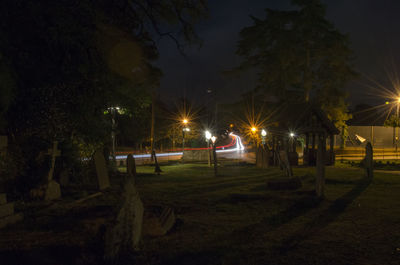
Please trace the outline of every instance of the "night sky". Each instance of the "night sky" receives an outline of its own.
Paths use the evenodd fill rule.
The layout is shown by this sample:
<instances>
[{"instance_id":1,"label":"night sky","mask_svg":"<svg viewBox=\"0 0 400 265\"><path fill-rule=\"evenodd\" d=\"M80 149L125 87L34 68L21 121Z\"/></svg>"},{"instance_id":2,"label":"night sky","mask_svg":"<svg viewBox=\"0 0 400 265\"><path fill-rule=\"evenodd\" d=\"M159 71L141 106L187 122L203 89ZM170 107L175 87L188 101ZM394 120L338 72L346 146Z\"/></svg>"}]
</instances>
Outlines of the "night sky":
<instances>
[{"instance_id":1,"label":"night sky","mask_svg":"<svg viewBox=\"0 0 400 265\"><path fill-rule=\"evenodd\" d=\"M240 30L244 27L252 25L250 14L260 18L264 18L264 8L283 9L294 9L289 0L270 1L254 0L209 0L209 18L197 25L197 32L204 42L200 50L196 47L186 50L187 55L186 59L181 56L172 41L166 38L162 39L158 42L160 50L160 58L157 64L162 69L164 76L161 82L160 93L169 100L183 96L200 101L205 98L207 89L215 90L219 100L228 102L239 98L230 95L237 95L253 88L255 84L255 77L248 73L241 78L227 78L220 73L238 65L242 59L234 54L235 52ZM387 71L396 71L400 68L398 63L400 44L400 18L399 14L400 6L400 0L325 0L327 17L341 32L349 35L352 48L356 57L354 69L360 73L359 79L348 84L345 89L350 93L350 102L352 106L361 102L372 104L379 104L386 100L375 97L378 91L367 87L373 83L367 79L369 78L388 86ZM229 94L229 99L225 97Z\"/></svg>"}]
</instances>

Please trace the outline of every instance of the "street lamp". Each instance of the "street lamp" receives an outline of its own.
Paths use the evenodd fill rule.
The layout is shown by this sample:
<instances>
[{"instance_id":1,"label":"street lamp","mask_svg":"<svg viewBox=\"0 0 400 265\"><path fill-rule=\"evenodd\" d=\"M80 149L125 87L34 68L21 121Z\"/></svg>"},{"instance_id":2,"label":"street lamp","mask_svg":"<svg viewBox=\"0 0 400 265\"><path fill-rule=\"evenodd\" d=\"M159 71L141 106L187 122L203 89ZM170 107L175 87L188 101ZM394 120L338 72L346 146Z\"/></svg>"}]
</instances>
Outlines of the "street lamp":
<instances>
[{"instance_id":1,"label":"street lamp","mask_svg":"<svg viewBox=\"0 0 400 265\"><path fill-rule=\"evenodd\" d=\"M211 158L210 147L209 149L210 145L210 140L212 136L210 132L208 130L206 131L205 132L205 136L207 143L208 159L208 165L210 168L211 164Z\"/></svg>"},{"instance_id":2,"label":"street lamp","mask_svg":"<svg viewBox=\"0 0 400 265\"><path fill-rule=\"evenodd\" d=\"M396 131L395 146L395 150L397 154L398 144L398 128L397 128L399 125L399 109L400 101L400 97L397 98L396 111L396 121L395 125Z\"/></svg>"},{"instance_id":3,"label":"street lamp","mask_svg":"<svg viewBox=\"0 0 400 265\"><path fill-rule=\"evenodd\" d=\"M262 144L265 145L265 140L267 133L268 132L264 129L263 128L261 132L262 140Z\"/></svg>"},{"instance_id":4,"label":"street lamp","mask_svg":"<svg viewBox=\"0 0 400 265\"><path fill-rule=\"evenodd\" d=\"M111 107L107 108L109 109L111 113L112 125L111 137L112 143L112 157L115 164L116 158L116 150L115 152L116 144L116 136L115 132L116 128L116 120L115 118L116 112L120 110L120 108L118 107Z\"/></svg>"},{"instance_id":5,"label":"street lamp","mask_svg":"<svg viewBox=\"0 0 400 265\"><path fill-rule=\"evenodd\" d=\"M217 162L216 149L216 145L215 143L217 138L216 136L212 136L211 139L213 147L213 151L214 165L214 175L217 176Z\"/></svg>"}]
</instances>

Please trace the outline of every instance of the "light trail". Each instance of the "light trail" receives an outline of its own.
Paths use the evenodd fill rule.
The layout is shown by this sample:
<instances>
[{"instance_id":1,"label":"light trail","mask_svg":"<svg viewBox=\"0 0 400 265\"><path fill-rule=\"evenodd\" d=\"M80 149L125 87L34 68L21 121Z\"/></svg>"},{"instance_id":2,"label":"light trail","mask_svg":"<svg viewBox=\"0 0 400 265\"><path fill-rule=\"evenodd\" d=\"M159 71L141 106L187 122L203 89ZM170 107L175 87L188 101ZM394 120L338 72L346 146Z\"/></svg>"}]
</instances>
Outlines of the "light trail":
<instances>
[{"instance_id":1,"label":"light trail","mask_svg":"<svg viewBox=\"0 0 400 265\"><path fill-rule=\"evenodd\" d=\"M232 137L232 142L226 145L216 147L216 149L221 149L215 151L218 153L237 152L242 151L245 149L243 144L242 143L240 136L239 136L232 133L228 134ZM157 153L156 156L159 157L179 156L183 155L183 152L171 152L169 153ZM138 155L133 155L134 158L151 158L151 154L136 154ZM117 155L116 158L118 160L126 159L126 155ZM186 149L189 150L206 150L209 148L195 148L193 149ZM226 147L230 147L235 145L235 147L230 149L225 149Z\"/></svg>"}]
</instances>

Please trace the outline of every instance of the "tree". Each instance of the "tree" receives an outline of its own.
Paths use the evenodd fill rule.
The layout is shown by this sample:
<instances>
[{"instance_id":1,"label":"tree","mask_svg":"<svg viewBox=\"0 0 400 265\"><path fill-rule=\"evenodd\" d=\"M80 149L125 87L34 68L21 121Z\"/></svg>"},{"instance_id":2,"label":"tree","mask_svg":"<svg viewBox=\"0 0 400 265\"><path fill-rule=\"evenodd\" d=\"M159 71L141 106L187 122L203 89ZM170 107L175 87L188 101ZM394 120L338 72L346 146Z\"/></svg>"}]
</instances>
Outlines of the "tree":
<instances>
[{"instance_id":1,"label":"tree","mask_svg":"<svg viewBox=\"0 0 400 265\"><path fill-rule=\"evenodd\" d=\"M348 38L337 30L330 22L325 19L325 9L319 0L292 0L293 4L299 7L297 10L285 11L266 9L266 19L252 17L254 25L243 29L240 33L240 39L238 45L237 54L243 57L244 61L236 70L242 70L253 68L258 70L258 87L263 89L282 99L294 94L299 100L309 101L315 98L323 97L323 101L326 106L333 105L325 103L337 100L331 98L346 82L354 77L355 73L352 69L352 53L348 46Z\"/></svg>"},{"instance_id":2,"label":"tree","mask_svg":"<svg viewBox=\"0 0 400 265\"><path fill-rule=\"evenodd\" d=\"M28 144L34 138L49 144L55 140L62 142L61 147L70 145L81 148L86 145L91 150L108 142L111 129L111 121L104 111L111 106L120 106L127 109L129 113L137 113L149 106L151 90L158 86L162 72L151 63L158 57L158 50L154 39L159 36L171 38L180 50L184 49L184 44L191 44L200 42L194 30L194 23L205 15L207 9L203 0L132 0L100 1L84 0L65 0L53 1L41 0L28 2L21 0L6 0L0 2L0 82L1 99L0 104L0 122L7 122L6 133L10 136L11 144L24 149L24 143ZM41 143L38 148L44 148Z\"/></svg>"}]
</instances>

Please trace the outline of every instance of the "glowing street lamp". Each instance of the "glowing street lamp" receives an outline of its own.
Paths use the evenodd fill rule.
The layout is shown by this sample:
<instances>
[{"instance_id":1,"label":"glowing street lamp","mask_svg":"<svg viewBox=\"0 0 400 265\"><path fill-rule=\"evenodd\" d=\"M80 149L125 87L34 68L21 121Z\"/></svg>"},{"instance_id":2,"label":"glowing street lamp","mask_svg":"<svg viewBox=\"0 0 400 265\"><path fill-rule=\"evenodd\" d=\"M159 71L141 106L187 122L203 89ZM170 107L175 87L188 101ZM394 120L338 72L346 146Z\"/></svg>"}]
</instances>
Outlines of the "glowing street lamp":
<instances>
[{"instance_id":1,"label":"glowing street lamp","mask_svg":"<svg viewBox=\"0 0 400 265\"><path fill-rule=\"evenodd\" d=\"M183 119L182 122L182 123L186 125L188 122L188 120L187 119Z\"/></svg>"},{"instance_id":2,"label":"glowing street lamp","mask_svg":"<svg viewBox=\"0 0 400 265\"><path fill-rule=\"evenodd\" d=\"M212 136L210 132L208 131L209 130L205 131L205 137L208 142L210 140Z\"/></svg>"},{"instance_id":3,"label":"glowing street lamp","mask_svg":"<svg viewBox=\"0 0 400 265\"><path fill-rule=\"evenodd\" d=\"M212 136L211 139L213 147L213 151L214 165L214 175L217 176L217 162L216 149L216 145L215 143L217 138L216 136Z\"/></svg>"},{"instance_id":4,"label":"glowing street lamp","mask_svg":"<svg viewBox=\"0 0 400 265\"><path fill-rule=\"evenodd\" d=\"M205 136L207 143L208 159L208 165L210 168L211 164L211 158L210 147L209 149L210 145L210 140L212 136L210 132L208 130L206 131L205 132Z\"/></svg>"},{"instance_id":5,"label":"glowing street lamp","mask_svg":"<svg viewBox=\"0 0 400 265\"><path fill-rule=\"evenodd\" d=\"M291 138L295 137L295 133L291 132L290 131L289 135Z\"/></svg>"},{"instance_id":6,"label":"glowing street lamp","mask_svg":"<svg viewBox=\"0 0 400 265\"><path fill-rule=\"evenodd\" d=\"M251 130L254 134L257 130L257 128L256 127L252 127Z\"/></svg>"},{"instance_id":7,"label":"glowing street lamp","mask_svg":"<svg viewBox=\"0 0 400 265\"><path fill-rule=\"evenodd\" d=\"M261 133L262 139L262 144L265 145L265 140L267 133L265 129L262 129Z\"/></svg>"}]
</instances>

